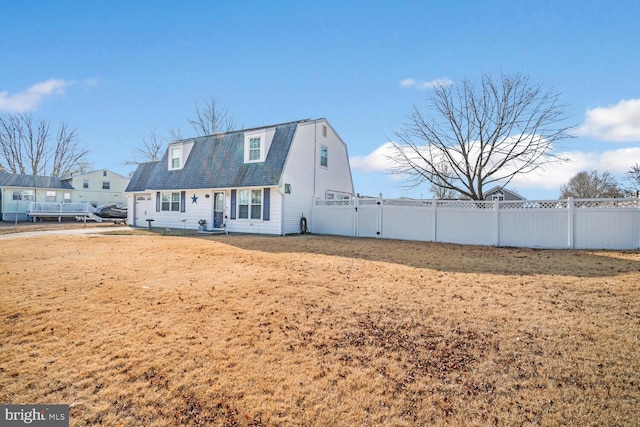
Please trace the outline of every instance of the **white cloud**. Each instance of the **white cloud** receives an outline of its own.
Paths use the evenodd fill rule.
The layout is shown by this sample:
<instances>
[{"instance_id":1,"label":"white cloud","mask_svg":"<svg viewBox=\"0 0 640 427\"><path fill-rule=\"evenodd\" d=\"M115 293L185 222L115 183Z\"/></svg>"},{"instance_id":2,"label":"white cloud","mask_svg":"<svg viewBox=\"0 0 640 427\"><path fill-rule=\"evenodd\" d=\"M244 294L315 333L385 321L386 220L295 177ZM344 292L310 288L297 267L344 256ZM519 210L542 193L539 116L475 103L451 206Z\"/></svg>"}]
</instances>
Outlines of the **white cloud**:
<instances>
[{"instance_id":1,"label":"white cloud","mask_svg":"<svg viewBox=\"0 0 640 427\"><path fill-rule=\"evenodd\" d=\"M587 110L584 123L578 130L578 134L585 136L589 136L597 139L616 142L633 142L640 141L640 99L621 100L618 104L606 107L600 107Z\"/></svg>"},{"instance_id":2,"label":"white cloud","mask_svg":"<svg viewBox=\"0 0 640 427\"><path fill-rule=\"evenodd\" d=\"M560 157L569 159L568 162L550 164L544 169L540 169L525 175L516 175L508 187L516 187L520 189L529 188L535 188L559 191L560 187L576 174L581 171L588 171L593 170L608 171L614 175L620 176L629 170L636 162L640 162L640 146L600 152L592 152L576 151L557 153ZM365 174L380 172L389 172L392 163L387 156L393 153L394 148L391 142L386 142L369 154L362 156L354 156L350 157L350 163L354 171ZM393 175L391 179L401 179L401 176Z\"/></svg>"},{"instance_id":3,"label":"white cloud","mask_svg":"<svg viewBox=\"0 0 640 427\"><path fill-rule=\"evenodd\" d=\"M386 157L394 153L394 148L392 142L386 142L367 155L363 156L350 156L350 164L353 169L359 172L367 173L378 172L388 172L392 162Z\"/></svg>"},{"instance_id":4,"label":"white cloud","mask_svg":"<svg viewBox=\"0 0 640 427\"><path fill-rule=\"evenodd\" d=\"M390 172L394 163L389 157L393 157L397 152L392 142L386 142L367 155L363 156L354 156L350 158L350 163L353 169L363 173L376 172ZM500 152L506 152L505 148L523 145L525 146L532 141L540 140L544 143L539 136L531 135L532 136L512 137L508 137L503 143L503 149L499 151L494 152L486 168L492 168L497 162L501 161ZM468 149L469 162L474 163L480 155L480 143L472 143ZM430 154L426 147L421 147L422 155L429 157L439 158L444 156L439 150L435 150ZM421 156L412 149L408 149L404 154L417 163L421 162ZM514 168L518 168L522 167L522 162L529 159L519 158L508 163L506 167ZM461 164L463 161L462 155L453 150L449 153Z\"/></svg>"},{"instance_id":5,"label":"white cloud","mask_svg":"<svg viewBox=\"0 0 640 427\"><path fill-rule=\"evenodd\" d=\"M448 86L454 84L453 80L447 78L443 78L437 79L430 81L425 81L417 80L413 78L407 78L399 82L399 86L407 88L414 88L420 90L432 89L437 86Z\"/></svg>"},{"instance_id":6,"label":"white cloud","mask_svg":"<svg viewBox=\"0 0 640 427\"><path fill-rule=\"evenodd\" d=\"M579 172L595 170L606 171L619 176L628 171L636 162L640 157L640 147L626 148L601 152L587 152L577 151L560 153L560 156L570 159L567 163L556 163L547 167L545 170L539 170L530 174L517 176L512 180L512 184L521 187L533 187L549 189L558 189L570 179Z\"/></svg>"},{"instance_id":7,"label":"white cloud","mask_svg":"<svg viewBox=\"0 0 640 427\"><path fill-rule=\"evenodd\" d=\"M44 82L37 83L30 87L25 91L11 95L6 91L0 93L0 111L15 113L23 112L35 109L48 97L54 95L64 94L66 88L76 83L58 79L50 79Z\"/></svg>"}]
</instances>

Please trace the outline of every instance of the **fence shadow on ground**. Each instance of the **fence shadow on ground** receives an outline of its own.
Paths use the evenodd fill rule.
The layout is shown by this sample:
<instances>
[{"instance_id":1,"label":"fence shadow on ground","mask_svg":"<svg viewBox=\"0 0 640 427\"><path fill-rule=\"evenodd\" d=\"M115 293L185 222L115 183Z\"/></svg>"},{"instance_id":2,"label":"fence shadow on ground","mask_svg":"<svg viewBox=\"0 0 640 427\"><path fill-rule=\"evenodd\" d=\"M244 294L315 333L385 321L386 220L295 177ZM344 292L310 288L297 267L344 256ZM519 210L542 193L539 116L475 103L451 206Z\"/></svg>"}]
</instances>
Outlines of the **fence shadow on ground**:
<instances>
[{"instance_id":1,"label":"fence shadow on ground","mask_svg":"<svg viewBox=\"0 0 640 427\"><path fill-rule=\"evenodd\" d=\"M515 276L548 275L583 277L609 277L624 274L640 272L640 251L609 251L515 248L505 248L410 241L332 236L306 235L275 237L236 235L210 237L210 239L242 249L276 253L297 253L317 254L399 264L413 267L445 272L464 273L479 273Z\"/></svg>"}]
</instances>

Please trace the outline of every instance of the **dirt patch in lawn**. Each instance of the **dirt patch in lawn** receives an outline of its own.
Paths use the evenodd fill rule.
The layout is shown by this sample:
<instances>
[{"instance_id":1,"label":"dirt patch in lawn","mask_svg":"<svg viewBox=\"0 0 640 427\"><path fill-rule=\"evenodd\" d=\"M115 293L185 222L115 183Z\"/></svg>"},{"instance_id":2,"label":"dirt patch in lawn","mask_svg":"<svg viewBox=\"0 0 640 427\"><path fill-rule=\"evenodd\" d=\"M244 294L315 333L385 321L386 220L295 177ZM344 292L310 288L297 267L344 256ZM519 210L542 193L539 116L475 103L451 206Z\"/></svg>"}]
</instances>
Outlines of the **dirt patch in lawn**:
<instances>
[{"instance_id":1,"label":"dirt patch in lawn","mask_svg":"<svg viewBox=\"0 0 640 427\"><path fill-rule=\"evenodd\" d=\"M634 425L640 400L640 257L639 251L588 252L493 248L381 240L312 236L269 237L247 236L186 237L142 235L63 236L8 240L0 244L0 403L55 403L71 405L71 425L336 425Z\"/></svg>"}]
</instances>

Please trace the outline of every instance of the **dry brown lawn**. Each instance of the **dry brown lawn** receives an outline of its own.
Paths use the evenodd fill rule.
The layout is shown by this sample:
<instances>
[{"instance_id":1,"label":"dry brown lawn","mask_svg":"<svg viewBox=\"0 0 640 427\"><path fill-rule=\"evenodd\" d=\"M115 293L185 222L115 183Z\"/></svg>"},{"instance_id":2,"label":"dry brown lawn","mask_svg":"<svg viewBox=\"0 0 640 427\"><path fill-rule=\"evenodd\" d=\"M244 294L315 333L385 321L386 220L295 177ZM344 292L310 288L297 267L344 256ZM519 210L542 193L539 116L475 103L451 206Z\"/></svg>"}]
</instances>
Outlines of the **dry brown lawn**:
<instances>
[{"instance_id":1,"label":"dry brown lawn","mask_svg":"<svg viewBox=\"0 0 640 427\"><path fill-rule=\"evenodd\" d=\"M315 426L526 425L637 426L640 401L640 251L597 252L514 249L315 236L264 237L250 236L184 237L140 234L132 235L62 236L0 241L0 403L55 403L71 405L71 425L128 425Z\"/></svg>"}]
</instances>

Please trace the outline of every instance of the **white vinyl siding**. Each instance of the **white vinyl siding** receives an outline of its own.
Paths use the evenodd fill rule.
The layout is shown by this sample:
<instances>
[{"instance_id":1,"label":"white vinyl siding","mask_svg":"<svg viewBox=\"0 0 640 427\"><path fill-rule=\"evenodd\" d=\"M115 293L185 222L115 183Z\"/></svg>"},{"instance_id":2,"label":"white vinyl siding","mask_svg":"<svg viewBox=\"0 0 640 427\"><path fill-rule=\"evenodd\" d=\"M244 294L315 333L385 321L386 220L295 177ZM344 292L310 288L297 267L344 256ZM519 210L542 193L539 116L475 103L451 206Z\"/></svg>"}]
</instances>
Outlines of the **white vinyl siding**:
<instances>
[{"instance_id":1,"label":"white vinyl siding","mask_svg":"<svg viewBox=\"0 0 640 427\"><path fill-rule=\"evenodd\" d=\"M221 190L217 189L207 190L186 190L186 201L183 212L156 210L155 197L145 193L128 194L130 206L136 203L135 215L136 219L135 226L142 227L147 227L146 219L150 218L154 219L152 227L168 227L172 229L190 229L197 230L199 220L206 219L207 229L213 226L213 205L215 192L224 192L224 210L226 230L231 233L252 233L276 235L282 234L281 222L282 206L282 196L274 187L270 187L270 199L269 220L251 218L243 219L231 219L231 189ZM263 216L266 206L264 189L249 189L249 202L251 202L251 191L259 191L261 198L261 205L254 203L254 214L260 209ZM238 213L238 200L235 200L236 216ZM135 201L136 197L145 198L139 203ZM130 216L134 215L134 209L129 209ZM237 190L237 198L240 198L240 190ZM197 196L197 201L193 202L193 195ZM251 215L251 207L247 212ZM134 217L129 219L133 223Z\"/></svg>"},{"instance_id":2,"label":"white vinyl siding","mask_svg":"<svg viewBox=\"0 0 640 427\"><path fill-rule=\"evenodd\" d=\"M300 219L303 214L308 222L309 229L313 233L312 205L314 197L324 198L325 194L332 193L337 199L339 195L353 195L353 187L346 146L330 125L325 120L318 120L317 124L313 121L298 124L281 180L282 183L290 183L291 194L284 194L283 200L284 208L283 234L296 233L300 232ZM329 166L328 153L331 152L331 163L329 168L321 166L321 146L327 147L327 166ZM323 126L327 126L327 136L325 139Z\"/></svg>"},{"instance_id":3,"label":"white vinyl siding","mask_svg":"<svg viewBox=\"0 0 640 427\"><path fill-rule=\"evenodd\" d=\"M127 199L124 192L129 181L129 179L116 173L103 169L72 177L69 182L74 189L72 192L72 200L77 203L85 202L99 206L106 203L115 203L122 206L127 206ZM42 200L38 198L38 201Z\"/></svg>"}]
</instances>

